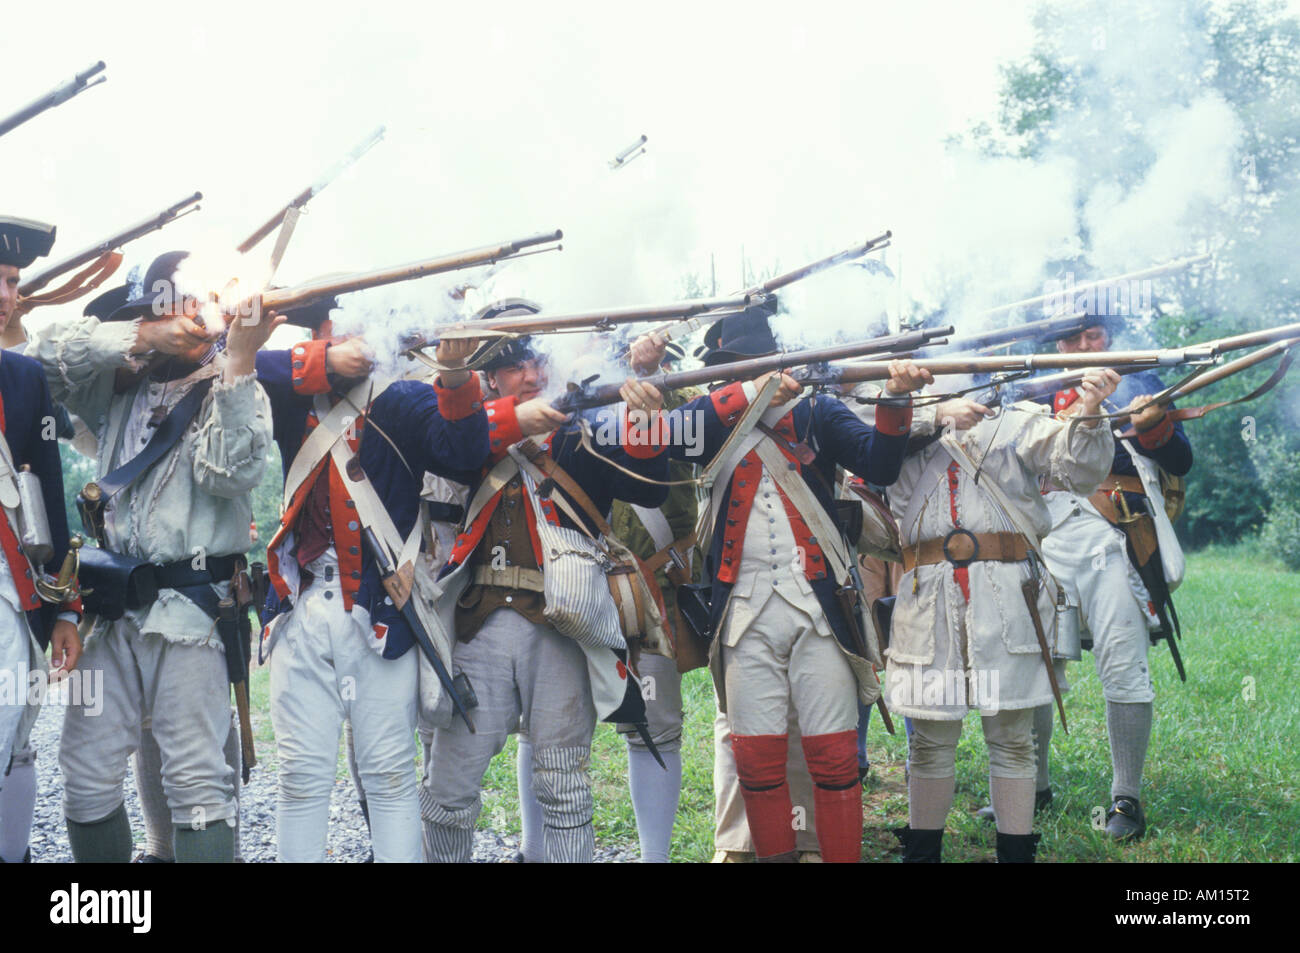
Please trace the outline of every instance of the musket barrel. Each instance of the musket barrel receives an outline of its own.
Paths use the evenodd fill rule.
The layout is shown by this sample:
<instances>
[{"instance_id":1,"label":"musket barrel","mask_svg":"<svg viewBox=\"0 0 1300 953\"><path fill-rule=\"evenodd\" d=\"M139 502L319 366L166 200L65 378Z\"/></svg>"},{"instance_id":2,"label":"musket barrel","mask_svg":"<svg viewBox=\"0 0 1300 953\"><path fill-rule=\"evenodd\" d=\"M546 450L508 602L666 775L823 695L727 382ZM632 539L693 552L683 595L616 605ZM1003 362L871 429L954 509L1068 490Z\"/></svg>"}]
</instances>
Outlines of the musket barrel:
<instances>
[{"instance_id":1,"label":"musket barrel","mask_svg":"<svg viewBox=\"0 0 1300 953\"><path fill-rule=\"evenodd\" d=\"M202 192L197 191L191 195L130 227L122 230L83 250L46 268L23 282L19 289L20 296L29 296L35 293L55 279L93 261L102 255L161 228L182 215L199 209L188 207L196 205L203 197Z\"/></svg>"},{"instance_id":2,"label":"musket barrel","mask_svg":"<svg viewBox=\"0 0 1300 953\"><path fill-rule=\"evenodd\" d=\"M707 312L726 310L738 312L752 302L747 294L724 298L695 299L663 305L654 304L559 314L511 317L485 321L458 322L438 330L439 338L460 338L480 336L483 331L499 331L515 333L537 333L584 328L600 329L618 325L671 318L680 319Z\"/></svg>"},{"instance_id":3,"label":"musket barrel","mask_svg":"<svg viewBox=\"0 0 1300 953\"><path fill-rule=\"evenodd\" d=\"M106 69L106 63L101 60L79 73L75 74L73 79L63 84L0 121L0 137L43 112L61 104L90 86L104 82L106 78L102 78L94 83L88 83L89 79Z\"/></svg>"},{"instance_id":4,"label":"musket barrel","mask_svg":"<svg viewBox=\"0 0 1300 953\"><path fill-rule=\"evenodd\" d=\"M974 357L962 359L924 359L916 361L917 366L928 370L935 376L1027 371L1042 369L1072 370L1096 367L1128 367L1143 368L1172 366L1186 362L1201 353L1195 349L1187 350L1166 350L1074 353L995 357ZM887 379L890 375L888 361L875 361L843 364L840 379L845 383Z\"/></svg>"},{"instance_id":5,"label":"musket barrel","mask_svg":"<svg viewBox=\"0 0 1300 953\"><path fill-rule=\"evenodd\" d=\"M881 246L892 237L892 231L888 230L862 244L838 252L771 279L750 290L752 292L759 291L769 294L795 282L841 263L862 257Z\"/></svg>"},{"instance_id":6,"label":"musket barrel","mask_svg":"<svg viewBox=\"0 0 1300 953\"><path fill-rule=\"evenodd\" d=\"M1065 294L1073 296L1126 281L1131 281L1154 277L1174 272L1211 259L1209 252L1201 255L1192 256L1159 265L1117 276L1099 279L1055 292L1045 294L1002 305L980 312L981 318L1044 303L1049 300L1058 300Z\"/></svg>"},{"instance_id":7,"label":"musket barrel","mask_svg":"<svg viewBox=\"0 0 1300 953\"><path fill-rule=\"evenodd\" d=\"M1247 348L1300 336L1300 322L1218 339L1192 346L1199 348L1211 349L1216 353Z\"/></svg>"},{"instance_id":8,"label":"musket barrel","mask_svg":"<svg viewBox=\"0 0 1300 953\"><path fill-rule=\"evenodd\" d=\"M258 244L277 227L282 223L290 208L304 204L313 196L313 189L308 187L292 199L263 224L238 245L236 250L241 254L245 254Z\"/></svg>"},{"instance_id":9,"label":"musket barrel","mask_svg":"<svg viewBox=\"0 0 1300 953\"><path fill-rule=\"evenodd\" d=\"M262 307L268 310L284 311L304 306L322 299L356 291L496 262L511 257L523 248L559 239L564 234L559 230L516 240L409 263L404 265L312 282L293 287L267 291L262 296Z\"/></svg>"},{"instance_id":10,"label":"musket barrel","mask_svg":"<svg viewBox=\"0 0 1300 953\"><path fill-rule=\"evenodd\" d=\"M943 350L952 353L998 347L1029 338L1058 334L1076 329L1083 330L1092 319L1085 315L1079 314L1024 323L1015 326L967 336L959 336L944 346ZM938 352L936 348L927 348L920 352L921 357L928 357Z\"/></svg>"},{"instance_id":11,"label":"musket barrel","mask_svg":"<svg viewBox=\"0 0 1300 953\"><path fill-rule=\"evenodd\" d=\"M725 380L749 380L771 371L784 370L862 355L909 351L937 338L952 333L954 328L948 326L879 337L859 342L822 348L780 352L771 355L684 371L657 374L640 380L664 392L691 386L696 386ZM555 407L566 412L615 403L620 400L618 384L607 384L584 391L579 389L571 390L553 403Z\"/></svg>"}]
</instances>

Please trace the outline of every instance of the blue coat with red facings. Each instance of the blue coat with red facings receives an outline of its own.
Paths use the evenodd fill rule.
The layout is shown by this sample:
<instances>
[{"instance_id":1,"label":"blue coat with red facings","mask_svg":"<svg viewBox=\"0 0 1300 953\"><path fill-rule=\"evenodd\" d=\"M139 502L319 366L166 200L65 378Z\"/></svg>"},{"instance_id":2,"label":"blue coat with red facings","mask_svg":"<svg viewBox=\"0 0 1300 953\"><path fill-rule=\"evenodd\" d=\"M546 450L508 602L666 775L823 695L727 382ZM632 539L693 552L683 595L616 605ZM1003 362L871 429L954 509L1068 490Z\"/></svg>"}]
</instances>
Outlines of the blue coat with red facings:
<instances>
[{"instance_id":1,"label":"blue coat with red facings","mask_svg":"<svg viewBox=\"0 0 1300 953\"><path fill-rule=\"evenodd\" d=\"M464 483L475 481L489 450L487 419L483 411L477 375L473 375L465 386L450 390L416 381L398 380L377 396L358 428L360 463L401 535L411 532L418 515L425 471ZM335 390L324 368L325 341L300 345L306 353L305 367L295 367L296 351L263 351L257 355L256 373L272 404L274 436L280 449L286 474L308 431L315 394ZM372 625L387 627L383 657L398 658L413 644L409 626L399 611L388 602L374 561L347 522L333 531L346 607L355 602L369 611ZM269 595L267 620L292 606L281 584ZM298 509L291 503L282 532L292 525ZM305 497L313 481L309 480L295 495ZM331 495L331 522L340 519Z\"/></svg>"},{"instance_id":2,"label":"blue coat with red facings","mask_svg":"<svg viewBox=\"0 0 1300 953\"><path fill-rule=\"evenodd\" d=\"M667 500L668 488L661 484L669 479L668 456L659 446L629 445L623 437L616 445L593 439L594 454L583 446L577 421L567 424L544 438L540 436L532 438L581 488L607 521L615 499L648 507L659 507ZM516 398L506 397L488 402L491 451L486 467L471 483L471 501L488 468L501 460L512 445L523 439L516 416ZM467 562L480 543L495 504L490 502L457 537L448 561L439 574L441 579ZM613 408L602 408L582 414L596 433L625 432L626 428L615 428L609 415L621 412ZM577 529L567 513L553 504L543 501L545 519L550 523ZM531 513L527 525L538 566L544 565ZM577 501L569 500L572 509L583 516L583 521L594 536L598 531ZM658 483L645 482L623 473L611 463L647 479ZM557 486L552 492L564 495L564 491Z\"/></svg>"},{"instance_id":3,"label":"blue coat with red facings","mask_svg":"<svg viewBox=\"0 0 1300 953\"><path fill-rule=\"evenodd\" d=\"M27 464L38 477L53 544L53 556L46 566L37 568L56 575L67 553L69 540L59 444L49 429L56 420L56 411L42 366L34 360L13 351L4 351L0 356L0 423L16 468ZM43 647L48 646L54 621L60 611L81 611L80 599L63 606L43 602L36 593L30 573L31 566L6 524L5 533L5 556L34 635Z\"/></svg>"},{"instance_id":4,"label":"blue coat with red facings","mask_svg":"<svg viewBox=\"0 0 1300 953\"><path fill-rule=\"evenodd\" d=\"M1139 434L1132 441L1141 455L1151 460L1172 476L1184 476L1189 473L1193 463L1193 455L1190 442L1181 423L1167 416L1159 425L1144 433ZM1166 388L1157 375L1149 370L1123 376L1108 404L1115 408L1127 407L1137 396L1158 394ZM1137 477L1137 471L1125 441L1116 440L1111 474ZM1131 512L1146 512L1146 498L1143 494L1124 493ZM1060 409L1063 396L1059 393L1054 397L1043 397L1038 400ZM1127 418L1115 422L1128 429Z\"/></svg>"},{"instance_id":5,"label":"blue coat with red facings","mask_svg":"<svg viewBox=\"0 0 1300 953\"><path fill-rule=\"evenodd\" d=\"M791 443L805 442L817 455L811 465L802 465L783 447L782 451L824 510L835 518L831 489L834 485L837 465L880 487L894 483L900 473L910 430L911 407L879 407L876 429L865 424L838 399L817 394L798 403L773 428ZM717 632L739 568L741 545L760 472L758 457L751 451L736 467L725 490L705 566L706 577L712 579L710 628ZM672 430L668 451L672 457L705 466L718 452L748 402L742 383L724 386L677 409L668 417ZM822 550L801 519L791 519L797 543L805 549L808 580L838 640L853 652L860 651L850 642L848 623L835 592L843 580L834 580L821 567L825 565ZM702 424L703 452L693 457L680 429L687 416L693 413Z\"/></svg>"}]
</instances>

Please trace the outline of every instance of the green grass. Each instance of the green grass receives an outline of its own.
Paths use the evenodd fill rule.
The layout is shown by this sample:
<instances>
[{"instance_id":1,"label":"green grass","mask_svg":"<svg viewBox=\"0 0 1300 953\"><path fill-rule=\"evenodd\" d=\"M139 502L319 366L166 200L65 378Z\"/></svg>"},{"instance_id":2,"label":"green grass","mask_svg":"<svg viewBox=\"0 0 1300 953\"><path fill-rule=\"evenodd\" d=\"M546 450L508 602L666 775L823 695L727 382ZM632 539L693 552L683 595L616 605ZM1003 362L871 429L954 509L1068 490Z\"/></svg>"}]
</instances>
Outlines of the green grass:
<instances>
[{"instance_id":1,"label":"green grass","mask_svg":"<svg viewBox=\"0 0 1300 953\"><path fill-rule=\"evenodd\" d=\"M1157 695L1154 726L1142 794L1150 828L1144 841L1123 848L1110 843L1091 825L1092 812L1109 804L1110 763L1104 723L1105 708L1090 654L1069 667L1073 688L1065 700L1071 731L1067 737L1057 725L1052 744L1052 781L1057 800L1036 821L1043 838L1038 858L1047 861L1295 861L1300 858L1299 756L1296 742L1300 734L1300 576L1258 555L1250 545L1238 545L1189 554L1186 582L1175 596L1184 630L1183 651L1190 681L1180 684L1165 644L1154 646L1150 655ZM687 713L683 744L683 787L672 851L673 861L704 862L712 856L712 688L707 673L698 670L685 677L683 691ZM906 747L901 720L894 738L873 717L869 746L873 770L866 794L863 856L868 862L894 859L895 840L889 829L907 823L907 799L903 776ZM957 792L945 839L945 860L992 861L994 829L971 815L987 798L987 758L977 719L968 717L957 754ZM591 763L597 842L636 849L636 828L626 784L625 743L608 724L597 728ZM481 827L514 834L519 830L512 738L485 777ZM258 670L251 685L260 761L274 768L266 671Z\"/></svg>"}]
</instances>

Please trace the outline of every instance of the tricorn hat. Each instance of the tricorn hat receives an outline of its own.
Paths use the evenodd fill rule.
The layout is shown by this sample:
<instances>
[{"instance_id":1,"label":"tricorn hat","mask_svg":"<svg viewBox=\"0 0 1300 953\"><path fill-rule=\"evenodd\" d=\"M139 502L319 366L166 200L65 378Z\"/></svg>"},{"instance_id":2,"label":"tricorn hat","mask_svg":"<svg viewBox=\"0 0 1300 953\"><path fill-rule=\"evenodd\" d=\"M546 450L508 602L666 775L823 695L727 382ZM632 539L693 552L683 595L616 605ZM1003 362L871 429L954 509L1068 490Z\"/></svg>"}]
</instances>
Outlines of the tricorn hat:
<instances>
[{"instance_id":1,"label":"tricorn hat","mask_svg":"<svg viewBox=\"0 0 1300 953\"><path fill-rule=\"evenodd\" d=\"M330 296L303 306L282 312L286 319L285 323L309 329L314 335L324 323L331 320L331 312L339 307L337 297Z\"/></svg>"},{"instance_id":2,"label":"tricorn hat","mask_svg":"<svg viewBox=\"0 0 1300 953\"><path fill-rule=\"evenodd\" d=\"M20 269L29 267L37 258L48 255L55 240L56 226L26 219L8 216L0 216L0 264L14 266Z\"/></svg>"},{"instance_id":3,"label":"tricorn hat","mask_svg":"<svg viewBox=\"0 0 1300 953\"><path fill-rule=\"evenodd\" d=\"M83 310L83 315L96 318L102 321L107 320L110 315L126 304L130 295L130 284L125 284L113 288L99 295L90 301Z\"/></svg>"},{"instance_id":4,"label":"tricorn hat","mask_svg":"<svg viewBox=\"0 0 1300 953\"><path fill-rule=\"evenodd\" d=\"M728 316L716 322L706 330L703 348L697 350L696 354L707 367L772 354L780 349L767 321L776 312L777 302L771 298L762 302L750 306L737 314Z\"/></svg>"},{"instance_id":5,"label":"tricorn hat","mask_svg":"<svg viewBox=\"0 0 1300 953\"><path fill-rule=\"evenodd\" d=\"M129 282L127 300L103 319L108 321L131 320L150 313L157 314L181 304L182 297L175 287L175 276L181 262L189 256L188 251L172 251L159 256L149 265L142 282L138 285Z\"/></svg>"},{"instance_id":6,"label":"tricorn hat","mask_svg":"<svg viewBox=\"0 0 1300 953\"><path fill-rule=\"evenodd\" d=\"M499 350L490 360L478 369L484 371L494 371L537 358L537 354L531 346L530 337L526 335L510 341ZM473 320L485 320L538 314L542 309L539 303L523 298L505 298L487 305L474 315ZM479 353L492 345L488 343Z\"/></svg>"}]
</instances>

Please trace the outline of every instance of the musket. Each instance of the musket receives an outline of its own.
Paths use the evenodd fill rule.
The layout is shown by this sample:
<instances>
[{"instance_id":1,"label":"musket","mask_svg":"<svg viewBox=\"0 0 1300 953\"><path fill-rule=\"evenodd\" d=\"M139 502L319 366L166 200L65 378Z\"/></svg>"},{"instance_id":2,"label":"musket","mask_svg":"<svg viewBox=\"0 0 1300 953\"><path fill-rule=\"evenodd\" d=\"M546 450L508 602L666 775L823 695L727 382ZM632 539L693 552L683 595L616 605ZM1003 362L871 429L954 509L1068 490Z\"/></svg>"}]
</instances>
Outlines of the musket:
<instances>
[{"instance_id":1,"label":"musket","mask_svg":"<svg viewBox=\"0 0 1300 953\"><path fill-rule=\"evenodd\" d=\"M1117 276L1099 279L1079 285L1071 285L1062 290L1044 294L988 309L979 313L981 319L1019 309L1031 307L1049 301L1061 301L1066 295L1071 299L1063 304L1073 312L1077 294L1084 294L1124 282L1140 280L1159 276L1182 270L1190 266L1209 260L1212 256L1208 253L1197 255Z\"/></svg>"},{"instance_id":2,"label":"musket","mask_svg":"<svg viewBox=\"0 0 1300 953\"><path fill-rule=\"evenodd\" d=\"M1293 338L1300 337L1300 322L1217 339L1198 344L1193 346L1210 350L1215 356L1227 351L1243 349Z\"/></svg>"},{"instance_id":3,"label":"musket","mask_svg":"<svg viewBox=\"0 0 1300 953\"><path fill-rule=\"evenodd\" d=\"M438 339L473 338L483 337L485 331L507 334L528 334L569 331L605 331L619 325L663 319L667 317L684 318L706 313L713 314L739 313L755 301L749 295L740 295L724 298L694 299L662 305L656 304L550 315L544 314L462 322L446 325L437 330Z\"/></svg>"},{"instance_id":4,"label":"musket","mask_svg":"<svg viewBox=\"0 0 1300 953\"><path fill-rule=\"evenodd\" d=\"M394 590L387 590L410 628L414 640L429 661L451 702L454 714L460 714L471 734L477 731L468 710L477 702L471 702L472 688L467 697L462 697L462 693L439 656L415 609L413 601L416 596L409 591L399 605L393 594ZM363 541L375 561L377 570L386 589L396 579L398 572L389 554L380 543L370 527L363 527L362 532ZM464 689L469 687L467 679L460 675Z\"/></svg>"},{"instance_id":5,"label":"musket","mask_svg":"<svg viewBox=\"0 0 1300 953\"><path fill-rule=\"evenodd\" d=\"M183 216L199 210L198 202L203 198L202 193L198 191L132 226L115 233L71 256L50 266L23 282L19 288L20 295L25 297L33 295L55 279L94 261L107 253L160 229Z\"/></svg>"},{"instance_id":6,"label":"musket","mask_svg":"<svg viewBox=\"0 0 1300 953\"><path fill-rule=\"evenodd\" d=\"M873 251L889 247L892 231L887 231L862 243L804 265L791 271L779 275L739 293L749 297L753 303L791 284L839 264L863 257ZM701 312L682 320L668 322L646 333L663 335L670 340L693 332L705 323L709 323L727 315Z\"/></svg>"},{"instance_id":7,"label":"musket","mask_svg":"<svg viewBox=\"0 0 1300 953\"><path fill-rule=\"evenodd\" d=\"M771 371L782 371L810 365L819 367L831 361L843 360L864 355L912 351L955 331L950 325L878 337L859 342L816 349L781 352L771 355L684 371L661 373L640 379L641 383L650 384L662 392L721 381L749 380ZM568 391L552 404L557 410L568 412L615 403L621 400L618 383L591 387L593 378L579 384L570 383ZM843 364L841 369L863 365Z\"/></svg>"},{"instance_id":8,"label":"musket","mask_svg":"<svg viewBox=\"0 0 1300 953\"><path fill-rule=\"evenodd\" d=\"M1028 322L1009 327L977 334L956 337L941 348L926 348L915 356L930 357L942 350L948 353L973 352L1002 347L1023 340L1084 330L1094 319L1082 313Z\"/></svg>"},{"instance_id":9,"label":"musket","mask_svg":"<svg viewBox=\"0 0 1300 953\"><path fill-rule=\"evenodd\" d=\"M1158 394L1149 402L1132 412L1137 413L1154 404L1165 408L1197 391L1280 355L1282 359L1277 369L1261 385L1242 397L1195 407L1184 407L1168 410L1168 416L1175 421L1198 419L1215 409L1256 399L1271 390L1288 371L1293 359L1292 351L1300 342L1299 337L1277 340L1253 352L1209 370L1198 373ZM1130 428L1120 436L1131 437L1136 435L1136 430Z\"/></svg>"},{"instance_id":10,"label":"musket","mask_svg":"<svg viewBox=\"0 0 1300 953\"><path fill-rule=\"evenodd\" d=\"M60 105L83 91L106 81L107 77L100 77L93 82L89 80L106 69L106 64L101 60L79 73L66 82L0 121L0 137L20 125L47 110Z\"/></svg>"},{"instance_id":11,"label":"musket","mask_svg":"<svg viewBox=\"0 0 1300 953\"><path fill-rule=\"evenodd\" d=\"M242 254L246 254L282 223L291 210L302 210L308 202L322 191L340 174L358 160L384 137L385 127L380 126L320 178L292 198L262 225L237 246L237 251Z\"/></svg>"},{"instance_id":12,"label":"musket","mask_svg":"<svg viewBox=\"0 0 1300 953\"><path fill-rule=\"evenodd\" d=\"M555 231L410 263L404 265L322 279L287 288L269 290L261 294L263 310L285 311L301 307L329 297L423 277L508 260L542 252L562 249L560 245L537 248L562 239L563 231ZM249 302L245 300L239 303L239 312L243 313Z\"/></svg>"}]
</instances>

